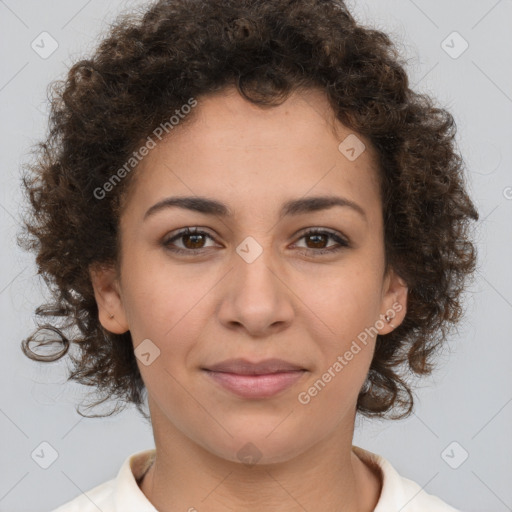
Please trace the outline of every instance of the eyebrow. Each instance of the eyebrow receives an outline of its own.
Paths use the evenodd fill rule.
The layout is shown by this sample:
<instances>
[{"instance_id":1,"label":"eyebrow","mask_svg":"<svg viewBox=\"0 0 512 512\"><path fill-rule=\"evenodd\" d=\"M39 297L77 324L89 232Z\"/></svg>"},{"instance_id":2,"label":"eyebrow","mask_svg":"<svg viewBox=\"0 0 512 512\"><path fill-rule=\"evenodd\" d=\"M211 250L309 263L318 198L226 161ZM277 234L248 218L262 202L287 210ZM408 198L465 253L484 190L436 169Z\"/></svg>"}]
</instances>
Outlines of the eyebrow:
<instances>
[{"instance_id":1,"label":"eyebrow","mask_svg":"<svg viewBox=\"0 0 512 512\"><path fill-rule=\"evenodd\" d=\"M209 198L196 196L184 197L175 196L166 198L158 202L149 208L144 215L143 220L165 209L172 207L177 207L205 214L226 217L232 217L233 213L227 205L221 202ZM284 203L279 214L279 219L288 216L294 216L329 209L336 206L346 207L350 208L358 213L367 221L366 214L362 207L349 199L337 196L318 196L288 201Z\"/></svg>"}]
</instances>

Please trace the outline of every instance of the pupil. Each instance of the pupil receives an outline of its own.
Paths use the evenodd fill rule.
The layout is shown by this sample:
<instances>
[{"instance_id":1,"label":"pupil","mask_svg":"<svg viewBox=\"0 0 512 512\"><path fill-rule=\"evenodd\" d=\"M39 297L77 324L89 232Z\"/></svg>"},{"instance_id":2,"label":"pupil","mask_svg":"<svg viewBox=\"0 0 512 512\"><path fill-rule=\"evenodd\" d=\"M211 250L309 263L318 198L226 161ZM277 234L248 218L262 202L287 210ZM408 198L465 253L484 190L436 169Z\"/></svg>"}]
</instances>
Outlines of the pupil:
<instances>
[{"instance_id":1,"label":"pupil","mask_svg":"<svg viewBox=\"0 0 512 512\"><path fill-rule=\"evenodd\" d=\"M185 235L185 239L188 240L195 237L200 238L202 238L202 235L194 234L190 235ZM197 240L194 244L194 242L192 242L193 247L191 248L198 248L195 245L196 242L197 244ZM186 246L190 248L189 245L190 244L185 244Z\"/></svg>"},{"instance_id":2,"label":"pupil","mask_svg":"<svg viewBox=\"0 0 512 512\"><path fill-rule=\"evenodd\" d=\"M309 238L312 239L316 239L316 241L312 242L316 245L315 246L319 244L320 243L321 245L321 240L318 240L326 236L325 235L317 234L314 235L310 235Z\"/></svg>"}]
</instances>

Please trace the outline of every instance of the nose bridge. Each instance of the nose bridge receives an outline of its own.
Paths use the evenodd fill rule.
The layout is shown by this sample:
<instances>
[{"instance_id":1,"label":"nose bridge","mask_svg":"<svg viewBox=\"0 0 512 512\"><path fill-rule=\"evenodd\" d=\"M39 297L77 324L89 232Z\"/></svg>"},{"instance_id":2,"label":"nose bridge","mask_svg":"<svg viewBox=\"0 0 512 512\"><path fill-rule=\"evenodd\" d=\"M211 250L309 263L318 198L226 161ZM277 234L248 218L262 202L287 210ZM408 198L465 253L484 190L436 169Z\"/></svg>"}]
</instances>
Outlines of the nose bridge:
<instances>
[{"instance_id":1,"label":"nose bridge","mask_svg":"<svg viewBox=\"0 0 512 512\"><path fill-rule=\"evenodd\" d=\"M277 255L275 254L271 236L267 233L263 232L254 236L250 235L245 238L236 248L235 269L235 279L239 282L243 283L245 288L250 287L254 293L269 291L267 288L274 288L276 279L276 269L279 265Z\"/></svg>"},{"instance_id":2,"label":"nose bridge","mask_svg":"<svg viewBox=\"0 0 512 512\"><path fill-rule=\"evenodd\" d=\"M234 324L241 324L249 331L253 333L264 333L266 329L276 324L288 324L293 313L293 309L287 289L282 282L283 269L279 260L279 256L274 249L271 236L263 232L259 234L247 236L236 248L236 252L233 256L234 267L227 284L228 288L222 299L222 304L220 310L220 320L225 323Z\"/></svg>"}]
</instances>

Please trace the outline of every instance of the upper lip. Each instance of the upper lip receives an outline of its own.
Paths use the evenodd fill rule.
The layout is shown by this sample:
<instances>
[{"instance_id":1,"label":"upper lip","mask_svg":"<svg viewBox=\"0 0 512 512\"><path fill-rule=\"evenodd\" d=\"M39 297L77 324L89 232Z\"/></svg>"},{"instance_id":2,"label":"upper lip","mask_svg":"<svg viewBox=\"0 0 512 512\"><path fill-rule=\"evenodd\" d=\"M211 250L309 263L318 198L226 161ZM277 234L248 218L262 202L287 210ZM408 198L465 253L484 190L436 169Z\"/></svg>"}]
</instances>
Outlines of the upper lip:
<instances>
[{"instance_id":1,"label":"upper lip","mask_svg":"<svg viewBox=\"0 0 512 512\"><path fill-rule=\"evenodd\" d=\"M275 358L263 360L259 362L253 362L240 358L235 359L229 359L203 369L211 371L238 374L257 375L304 370L304 368L298 365L288 362L284 360Z\"/></svg>"}]
</instances>

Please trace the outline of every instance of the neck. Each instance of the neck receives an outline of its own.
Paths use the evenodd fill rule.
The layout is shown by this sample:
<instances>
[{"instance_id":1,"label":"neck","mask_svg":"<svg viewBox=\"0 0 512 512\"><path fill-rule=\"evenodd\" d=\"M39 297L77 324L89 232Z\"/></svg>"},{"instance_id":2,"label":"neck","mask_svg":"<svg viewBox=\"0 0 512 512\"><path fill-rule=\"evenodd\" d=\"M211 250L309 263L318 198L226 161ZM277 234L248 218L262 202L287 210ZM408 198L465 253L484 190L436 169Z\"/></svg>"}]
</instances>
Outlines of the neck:
<instances>
[{"instance_id":1,"label":"neck","mask_svg":"<svg viewBox=\"0 0 512 512\"><path fill-rule=\"evenodd\" d=\"M227 460L204 449L176 430L173 435L165 435L165 442L155 434L156 456L141 484L141 490L155 507L162 512L192 511L206 509L210 512L233 510L248 512L271 509L280 512L302 512L306 510L322 510L326 512L372 512L378 501L382 485L379 472L368 466L355 455L351 448L352 437L337 435L323 440L297 457L280 463L247 465Z\"/></svg>"}]
</instances>

